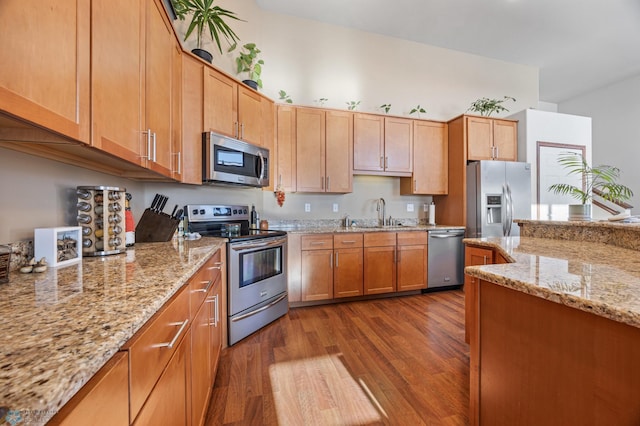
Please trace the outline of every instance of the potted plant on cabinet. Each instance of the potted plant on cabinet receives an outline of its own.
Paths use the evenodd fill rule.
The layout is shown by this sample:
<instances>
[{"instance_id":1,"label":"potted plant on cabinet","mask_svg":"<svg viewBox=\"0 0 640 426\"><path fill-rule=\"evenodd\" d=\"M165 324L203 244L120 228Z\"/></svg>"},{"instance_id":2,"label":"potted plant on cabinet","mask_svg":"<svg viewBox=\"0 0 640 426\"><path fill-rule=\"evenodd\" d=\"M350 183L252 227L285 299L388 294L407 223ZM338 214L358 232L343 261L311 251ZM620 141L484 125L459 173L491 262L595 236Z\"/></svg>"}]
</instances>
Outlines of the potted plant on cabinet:
<instances>
[{"instance_id":1,"label":"potted plant on cabinet","mask_svg":"<svg viewBox=\"0 0 640 426\"><path fill-rule=\"evenodd\" d=\"M262 52L257 47L255 43L247 43L242 46L243 51L240 51L238 56L236 58L237 74L240 74L244 72L248 73L249 78L242 82L256 90L263 87L261 76L262 65L264 65L264 60L256 58ZM235 43L229 48L229 52L233 51L236 47Z\"/></svg>"},{"instance_id":2,"label":"potted plant on cabinet","mask_svg":"<svg viewBox=\"0 0 640 426\"><path fill-rule=\"evenodd\" d=\"M210 52L202 49L204 35L206 30L216 44L221 54L222 53L221 40L223 38L229 43L235 45L239 39L236 34L225 21L226 18L242 21L233 12L214 5L214 0L172 0L176 15L180 20L184 20L187 15L191 15L191 21L185 33L184 40L186 41L195 30L196 38L196 48L191 51L211 64L213 57Z\"/></svg>"},{"instance_id":3,"label":"potted plant on cabinet","mask_svg":"<svg viewBox=\"0 0 640 426\"><path fill-rule=\"evenodd\" d=\"M579 187L566 183L558 183L551 185L548 189L556 194L563 195L568 195L578 200L580 204L569 204L569 220L591 220L591 204L588 202L592 200L594 189L603 199L616 203L627 201L633 196L632 190L616 181L620 176L620 171L617 167L602 165L591 167L581 154L567 152L559 156L558 163L568 170L568 175L578 175L582 177L583 186Z\"/></svg>"},{"instance_id":4,"label":"potted plant on cabinet","mask_svg":"<svg viewBox=\"0 0 640 426\"><path fill-rule=\"evenodd\" d=\"M503 111L508 112L509 110L502 105L505 101L510 100L515 102L517 100L515 98L508 96L504 96L503 99L496 99L482 98L478 99L471 104L467 111L476 112L483 116L489 116L493 113L498 113Z\"/></svg>"}]
</instances>

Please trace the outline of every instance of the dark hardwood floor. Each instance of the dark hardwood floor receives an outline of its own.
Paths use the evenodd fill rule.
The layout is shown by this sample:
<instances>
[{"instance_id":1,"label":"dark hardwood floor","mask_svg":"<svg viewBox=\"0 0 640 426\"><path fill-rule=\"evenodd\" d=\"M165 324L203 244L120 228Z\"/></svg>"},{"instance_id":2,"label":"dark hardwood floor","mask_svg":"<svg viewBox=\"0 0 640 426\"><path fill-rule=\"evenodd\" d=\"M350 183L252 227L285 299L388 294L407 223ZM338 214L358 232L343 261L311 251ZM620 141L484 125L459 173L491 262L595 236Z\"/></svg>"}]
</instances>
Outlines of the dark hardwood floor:
<instances>
[{"instance_id":1,"label":"dark hardwood floor","mask_svg":"<svg viewBox=\"0 0 640 426\"><path fill-rule=\"evenodd\" d=\"M233 346L223 351L206 422L207 426L218 425L468 425L469 375L469 349L464 340L464 295L461 289L421 295L291 309L287 315Z\"/></svg>"}]
</instances>

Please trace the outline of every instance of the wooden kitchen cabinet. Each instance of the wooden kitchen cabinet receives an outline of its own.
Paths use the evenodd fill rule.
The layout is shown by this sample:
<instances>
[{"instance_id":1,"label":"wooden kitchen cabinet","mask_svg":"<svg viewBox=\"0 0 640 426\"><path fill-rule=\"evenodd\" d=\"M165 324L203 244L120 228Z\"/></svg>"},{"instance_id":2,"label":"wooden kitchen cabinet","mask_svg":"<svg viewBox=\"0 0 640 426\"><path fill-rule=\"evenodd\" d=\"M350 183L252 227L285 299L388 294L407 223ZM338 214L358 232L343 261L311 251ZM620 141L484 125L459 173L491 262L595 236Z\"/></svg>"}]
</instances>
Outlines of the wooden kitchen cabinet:
<instances>
[{"instance_id":1,"label":"wooden kitchen cabinet","mask_svg":"<svg viewBox=\"0 0 640 426\"><path fill-rule=\"evenodd\" d=\"M3 0L0 9L0 27L3 33L0 45L0 61L3 65L0 75L0 111L84 143L90 143L90 12L92 5L89 0L66 2L51 0L43 0L31 3L26 8L23 0ZM125 26L130 22L133 26L131 32L138 32L140 27L135 21L140 8L131 8L127 3L126 10L131 10L131 16L123 17L114 24ZM136 33L131 42L135 44L140 39ZM110 69L118 68L116 64L111 64ZM19 135L11 135L17 140L21 139ZM110 4L115 12L122 12Z\"/></svg>"},{"instance_id":2,"label":"wooden kitchen cabinet","mask_svg":"<svg viewBox=\"0 0 640 426\"><path fill-rule=\"evenodd\" d=\"M205 131L211 131L258 145L262 145L262 119L261 96L256 92L231 78L212 68L206 67L204 86L204 123Z\"/></svg>"},{"instance_id":3,"label":"wooden kitchen cabinet","mask_svg":"<svg viewBox=\"0 0 640 426\"><path fill-rule=\"evenodd\" d=\"M477 310L478 296L478 280L465 274L464 279L465 307L465 340L468 344L470 340L471 331L474 326L474 320ZM494 251L489 248L465 245L465 266L471 266L493 264L495 257ZM504 258L500 256L503 260Z\"/></svg>"},{"instance_id":4,"label":"wooden kitchen cabinet","mask_svg":"<svg viewBox=\"0 0 640 426\"><path fill-rule=\"evenodd\" d=\"M419 290L427 287L428 234L425 232L399 232L397 235L397 291L402 291Z\"/></svg>"},{"instance_id":5,"label":"wooden kitchen cabinet","mask_svg":"<svg viewBox=\"0 0 640 426\"><path fill-rule=\"evenodd\" d=\"M413 120L413 162L412 177L400 177L400 195L446 195L448 191L448 158L447 127L446 123L418 120Z\"/></svg>"},{"instance_id":6,"label":"wooden kitchen cabinet","mask_svg":"<svg viewBox=\"0 0 640 426\"><path fill-rule=\"evenodd\" d=\"M276 112L276 135L277 155L275 179L275 187L280 186L285 192L296 192L297 188L296 176L297 174L296 163L297 159L296 148L296 108L292 106L282 105L277 105Z\"/></svg>"},{"instance_id":7,"label":"wooden kitchen cabinet","mask_svg":"<svg viewBox=\"0 0 640 426\"><path fill-rule=\"evenodd\" d=\"M333 236L330 234L321 234L319 235L306 235L302 236L301 245L301 283L302 301L310 301L327 300L333 298Z\"/></svg>"},{"instance_id":8,"label":"wooden kitchen cabinet","mask_svg":"<svg viewBox=\"0 0 640 426\"><path fill-rule=\"evenodd\" d=\"M468 160L492 160L517 161L517 122L513 121L479 117L471 116L465 116L467 135L467 140Z\"/></svg>"},{"instance_id":9,"label":"wooden kitchen cabinet","mask_svg":"<svg viewBox=\"0 0 640 426\"><path fill-rule=\"evenodd\" d=\"M262 128L261 143L262 147L268 149L270 153L268 168L269 182L270 183L268 187L263 187L263 191L272 191L275 189L276 179L277 147L276 149L275 132L276 114L275 103L271 100L265 97L261 97L261 106Z\"/></svg>"},{"instance_id":10,"label":"wooden kitchen cabinet","mask_svg":"<svg viewBox=\"0 0 640 426\"><path fill-rule=\"evenodd\" d=\"M352 192L352 171L351 166L353 133L352 114L348 112L333 111L309 108L296 108L296 164L304 164L304 167L297 168L296 175L296 186L298 192L326 192L337 193Z\"/></svg>"},{"instance_id":11,"label":"wooden kitchen cabinet","mask_svg":"<svg viewBox=\"0 0 640 426\"><path fill-rule=\"evenodd\" d=\"M392 232L377 232L364 234L364 295L395 292L397 288L396 283L396 233Z\"/></svg>"},{"instance_id":12,"label":"wooden kitchen cabinet","mask_svg":"<svg viewBox=\"0 0 640 426\"><path fill-rule=\"evenodd\" d=\"M364 260L363 241L363 234L359 233L349 233L347 234L335 234L333 238L334 250L334 261L333 292L335 298L359 296L363 295Z\"/></svg>"},{"instance_id":13,"label":"wooden kitchen cabinet","mask_svg":"<svg viewBox=\"0 0 640 426\"><path fill-rule=\"evenodd\" d=\"M114 2L92 4L91 41L92 78L91 82L92 98L92 122L93 128L92 145L118 157L147 168L163 176L171 178L173 137L172 102L175 66L171 63L176 60L175 53L177 46L172 27L160 0L140 2L131 7L129 2L118 0ZM121 10L128 10L122 15Z\"/></svg>"},{"instance_id":14,"label":"wooden kitchen cabinet","mask_svg":"<svg viewBox=\"0 0 640 426\"><path fill-rule=\"evenodd\" d=\"M181 136L174 151L177 155L178 173L174 177L184 183L197 184L202 184L202 134L204 130L203 117L204 102L203 93L205 68L203 62L188 53L182 53L182 62L181 119Z\"/></svg>"},{"instance_id":15,"label":"wooden kitchen cabinet","mask_svg":"<svg viewBox=\"0 0 640 426\"><path fill-rule=\"evenodd\" d=\"M371 114L354 114L354 172L361 174L374 174L394 176L410 176L413 166L413 120L395 117L389 117Z\"/></svg>"},{"instance_id":16,"label":"wooden kitchen cabinet","mask_svg":"<svg viewBox=\"0 0 640 426\"><path fill-rule=\"evenodd\" d=\"M51 425L82 426L89 424L99 426L124 426L129 425L128 358L128 353L124 351L119 351L101 369L47 424Z\"/></svg>"}]
</instances>

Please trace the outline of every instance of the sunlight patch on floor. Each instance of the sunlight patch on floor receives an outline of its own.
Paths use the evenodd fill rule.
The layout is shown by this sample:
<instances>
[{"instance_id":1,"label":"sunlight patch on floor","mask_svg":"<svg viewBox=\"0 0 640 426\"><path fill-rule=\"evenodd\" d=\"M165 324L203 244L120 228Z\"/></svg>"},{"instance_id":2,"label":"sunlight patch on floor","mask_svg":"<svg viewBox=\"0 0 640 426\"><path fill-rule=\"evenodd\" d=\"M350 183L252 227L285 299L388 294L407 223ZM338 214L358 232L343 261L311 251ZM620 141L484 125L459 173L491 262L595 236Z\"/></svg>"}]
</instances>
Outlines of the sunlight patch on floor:
<instances>
[{"instance_id":1,"label":"sunlight patch on floor","mask_svg":"<svg viewBox=\"0 0 640 426\"><path fill-rule=\"evenodd\" d=\"M272 365L269 369L279 425L317 424L326 425L361 425L381 421L381 414L387 417L377 400L361 378L357 380L351 376L340 359L339 354L277 363Z\"/></svg>"}]
</instances>

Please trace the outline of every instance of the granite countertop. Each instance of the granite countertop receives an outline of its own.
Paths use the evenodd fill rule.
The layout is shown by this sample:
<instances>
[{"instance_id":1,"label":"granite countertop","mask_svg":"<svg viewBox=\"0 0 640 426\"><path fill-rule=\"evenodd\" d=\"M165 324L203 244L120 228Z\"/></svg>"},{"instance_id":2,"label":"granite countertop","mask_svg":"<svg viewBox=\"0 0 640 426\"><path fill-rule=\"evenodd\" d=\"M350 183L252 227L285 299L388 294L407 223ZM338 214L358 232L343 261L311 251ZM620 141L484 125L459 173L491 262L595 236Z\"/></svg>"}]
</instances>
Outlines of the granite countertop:
<instances>
[{"instance_id":1,"label":"granite countertop","mask_svg":"<svg viewBox=\"0 0 640 426\"><path fill-rule=\"evenodd\" d=\"M0 285L0 333L3 337L0 359L0 407L21 412L24 421L26 413L34 423L43 424L59 410L149 319L219 248L224 247L226 239L216 238L203 238L196 241L176 241L164 243L140 243L126 253L103 257L84 258L81 263L58 268L50 268L44 273L21 274L12 271L9 283Z\"/></svg>"},{"instance_id":2,"label":"granite countertop","mask_svg":"<svg viewBox=\"0 0 640 426\"><path fill-rule=\"evenodd\" d=\"M506 287L585 311L636 327L640 327L640 253L635 250L598 242L578 241L559 239L527 237L506 237L498 238L465 239L464 243L496 249L509 261L513 263L465 267L465 273L472 276Z\"/></svg>"},{"instance_id":3,"label":"granite countertop","mask_svg":"<svg viewBox=\"0 0 640 426\"><path fill-rule=\"evenodd\" d=\"M352 233L375 232L383 232L424 231L435 230L460 229L465 229L464 226L430 225L412 225L390 226L381 227L371 225L346 227L338 225L296 225L292 226L278 226L271 229L280 229L292 234L325 233Z\"/></svg>"}]
</instances>

